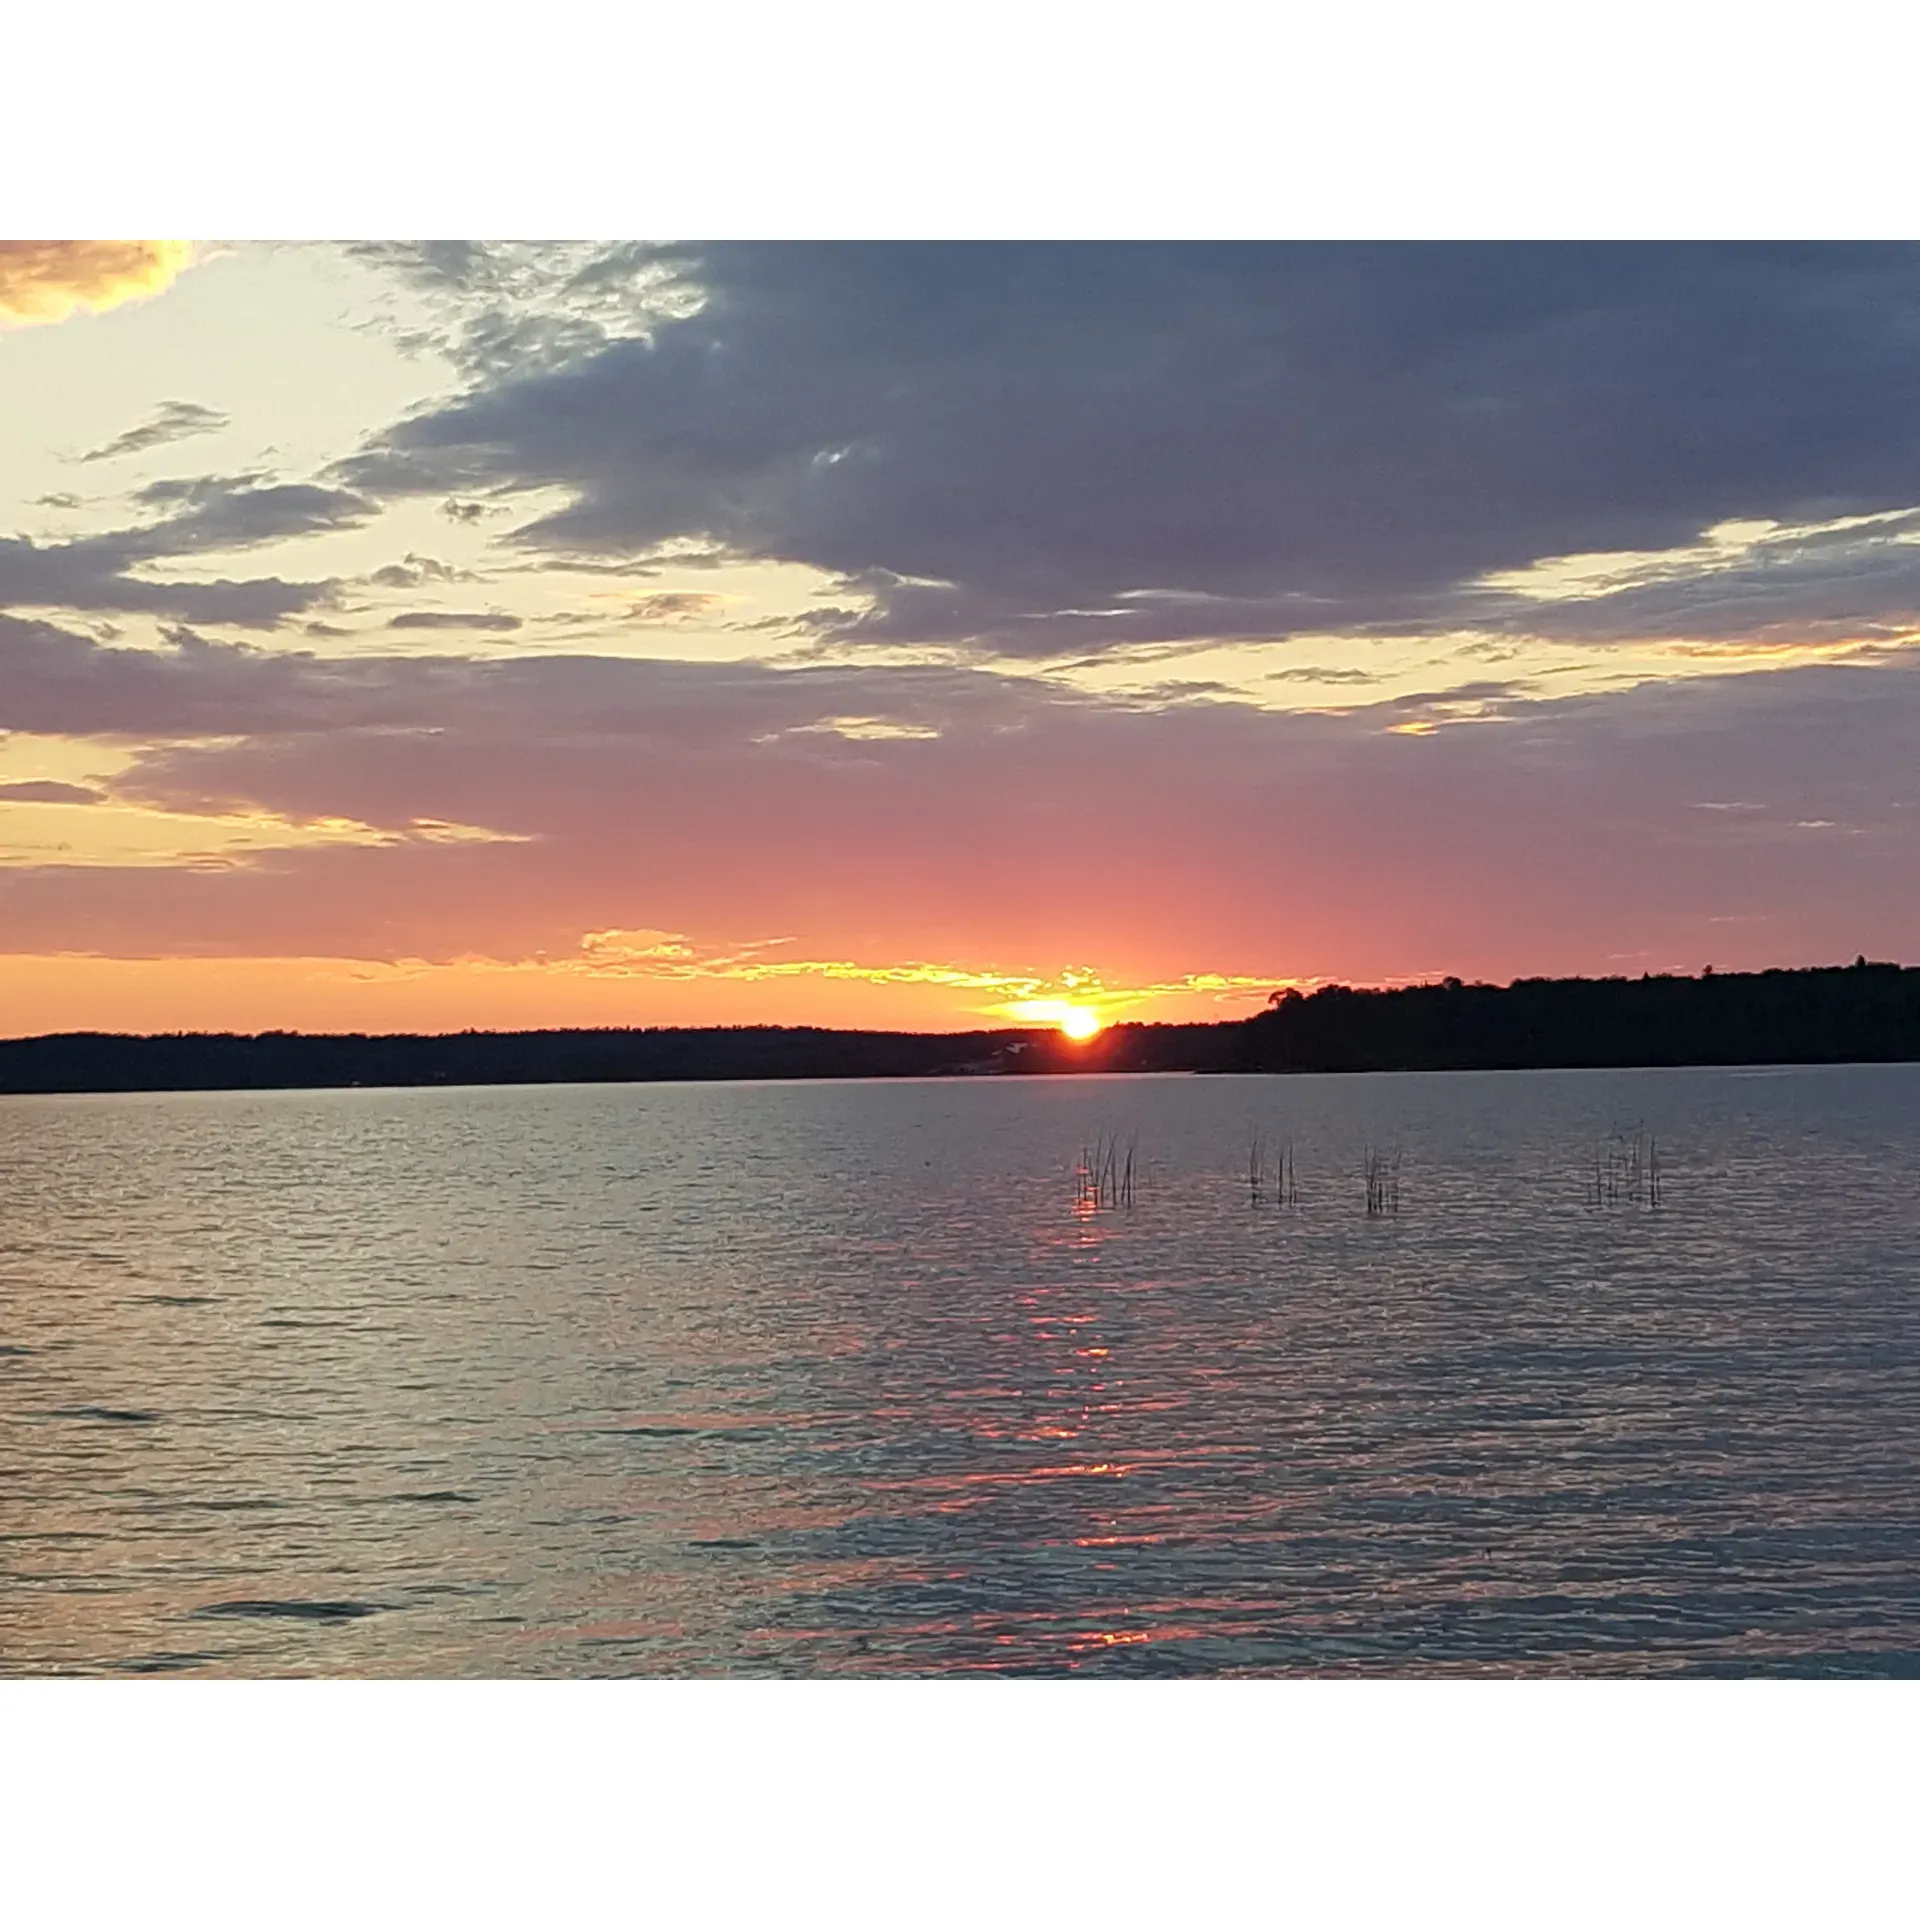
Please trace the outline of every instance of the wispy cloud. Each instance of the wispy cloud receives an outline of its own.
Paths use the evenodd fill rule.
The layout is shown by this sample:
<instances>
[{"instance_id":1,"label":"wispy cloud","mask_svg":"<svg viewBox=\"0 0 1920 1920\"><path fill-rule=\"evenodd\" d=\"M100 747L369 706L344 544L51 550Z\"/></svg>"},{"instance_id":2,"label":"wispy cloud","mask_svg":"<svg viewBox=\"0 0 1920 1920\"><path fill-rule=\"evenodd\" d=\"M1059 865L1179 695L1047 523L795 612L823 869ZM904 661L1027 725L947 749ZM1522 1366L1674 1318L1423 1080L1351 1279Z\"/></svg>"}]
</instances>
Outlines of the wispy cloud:
<instances>
[{"instance_id":1,"label":"wispy cloud","mask_svg":"<svg viewBox=\"0 0 1920 1920\"><path fill-rule=\"evenodd\" d=\"M96 805L105 797L96 789L54 780L30 780L0 784L0 804Z\"/></svg>"},{"instance_id":2,"label":"wispy cloud","mask_svg":"<svg viewBox=\"0 0 1920 1920\"><path fill-rule=\"evenodd\" d=\"M398 589L411 589L429 585L469 582L475 577L471 572L410 551L402 560L384 565L368 576L368 584Z\"/></svg>"},{"instance_id":3,"label":"wispy cloud","mask_svg":"<svg viewBox=\"0 0 1920 1920\"><path fill-rule=\"evenodd\" d=\"M698 620L719 611L728 604L729 596L704 592L668 591L645 595L633 602L622 615L625 620L642 624L671 625Z\"/></svg>"},{"instance_id":4,"label":"wispy cloud","mask_svg":"<svg viewBox=\"0 0 1920 1920\"><path fill-rule=\"evenodd\" d=\"M485 632L510 632L519 630L525 624L521 617L494 612L413 611L399 614L389 619L386 626L393 630L465 630Z\"/></svg>"},{"instance_id":5,"label":"wispy cloud","mask_svg":"<svg viewBox=\"0 0 1920 1920\"><path fill-rule=\"evenodd\" d=\"M929 986L991 993L1031 995L1047 983L1043 976L1011 972L986 971L937 962L911 961L876 964L837 958L766 958L767 953L791 943L791 936L749 942L733 947L698 943L683 934L656 929L607 929L584 935L577 964L598 972L667 979L725 979L752 981L810 977L893 985Z\"/></svg>"},{"instance_id":6,"label":"wispy cloud","mask_svg":"<svg viewBox=\"0 0 1920 1920\"><path fill-rule=\"evenodd\" d=\"M375 503L344 490L308 484L265 484L257 474L161 480L140 488L134 499L159 515L148 522L42 546L28 539L0 537L0 607L62 611L147 613L177 620L265 628L330 601L335 591L332 581L291 582L278 578L200 581L154 578L137 571L146 563L238 550L353 528L375 516Z\"/></svg>"},{"instance_id":7,"label":"wispy cloud","mask_svg":"<svg viewBox=\"0 0 1920 1920\"><path fill-rule=\"evenodd\" d=\"M640 243L552 242L394 241L347 244L348 254L396 275L412 294L412 323L387 319L379 324L407 351L436 353L474 383L537 371L557 371L582 362L615 341L649 338L657 327L696 310L704 297L692 273L695 262L689 249Z\"/></svg>"},{"instance_id":8,"label":"wispy cloud","mask_svg":"<svg viewBox=\"0 0 1920 1920\"><path fill-rule=\"evenodd\" d=\"M79 456L82 463L91 463L144 451L199 435L218 431L228 424L228 416L214 409L189 402L165 401L149 420L125 431L112 440Z\"/></svg>"},{"instance_id":9,"label":"wispy cloud","mask_svg":"<svg viewBox=\"0 0 1920 1920\"><path fill-rule=\"evenodd\" d=\"M1301 984L1298 977L1194 972L1171 977L1129 981L1105 978L1092 968L1068 968L1052 973L920 960L877 961L832 957L779 956L779 950L793 944L792 936L737 943L702 943L683 933L657 929L605 929L583 936L578 957L549 964L626 977L681 981L724 980L751 982L811 978L886 986L927 987L991 997L991 1004L975 1004L972 1011L999 1019L1033 1024L1050 1022L1058 1016L1045 1010L1057 1003L1090 1006L1115 1019L1130 1009L1167 1001L1191 1002L1198 998L1224 1004L1257 1000L1279 988Z\"/></svg>"}]
</instances>

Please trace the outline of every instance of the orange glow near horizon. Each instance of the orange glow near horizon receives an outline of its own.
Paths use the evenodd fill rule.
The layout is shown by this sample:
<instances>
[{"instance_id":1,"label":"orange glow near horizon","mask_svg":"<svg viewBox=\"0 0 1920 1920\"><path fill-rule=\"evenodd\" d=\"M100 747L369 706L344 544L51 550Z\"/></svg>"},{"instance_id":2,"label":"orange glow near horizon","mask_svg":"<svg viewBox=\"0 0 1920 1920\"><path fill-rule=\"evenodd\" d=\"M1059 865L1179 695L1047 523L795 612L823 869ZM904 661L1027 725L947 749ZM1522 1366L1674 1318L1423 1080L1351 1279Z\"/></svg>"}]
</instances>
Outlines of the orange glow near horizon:
<instances>
[{"instance_id":1,"label":"orange glow near horizon","mask_svg":"<svg viewBox=\"0 0 1920 1920\"><path fill-rule=\"evenodd\" d=\"M1004 1022L1053 1027L1074 1044L1087 1044L1113 1016L1076 998L982 1006L972 987L856 978L790 977L771 982L725 978L631 978L579 967L466 961L391 965L323 957L231 957L116 958L86 955L0 956L0 1037L86 1030L131 1033L194 1031L422 1032L647 1026L811 1025L851 1030L950 1032L995 1028ZM1214 990L1167 983L1129 994L1129 1017L1241 1018L1258 1003L1228 1005Z\"/></svg>"}]
</instances>

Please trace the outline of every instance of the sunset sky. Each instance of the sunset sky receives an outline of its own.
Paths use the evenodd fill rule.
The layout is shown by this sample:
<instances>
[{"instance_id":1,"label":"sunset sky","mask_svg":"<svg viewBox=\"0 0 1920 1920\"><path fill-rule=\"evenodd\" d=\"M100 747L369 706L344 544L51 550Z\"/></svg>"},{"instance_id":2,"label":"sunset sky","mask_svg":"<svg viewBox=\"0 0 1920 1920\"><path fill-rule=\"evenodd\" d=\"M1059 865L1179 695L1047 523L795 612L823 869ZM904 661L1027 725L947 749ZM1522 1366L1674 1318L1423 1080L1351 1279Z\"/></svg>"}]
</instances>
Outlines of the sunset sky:
<instances>
[{"instance_id":1,"label":"sunset sky","mask_svg":"<svg viewBox=\"0 0 1920 1920\"><path fill-rule=\"evenodd\" d=\"M1280 985L1920 958L1920 250L1910 246L963 245L2 242L0 259L0 1031L805 1023L913 1028L995 1025L1035 998L1094 1005L1110 1019L1242 1016Z\"/></svg>"}]
</instances>

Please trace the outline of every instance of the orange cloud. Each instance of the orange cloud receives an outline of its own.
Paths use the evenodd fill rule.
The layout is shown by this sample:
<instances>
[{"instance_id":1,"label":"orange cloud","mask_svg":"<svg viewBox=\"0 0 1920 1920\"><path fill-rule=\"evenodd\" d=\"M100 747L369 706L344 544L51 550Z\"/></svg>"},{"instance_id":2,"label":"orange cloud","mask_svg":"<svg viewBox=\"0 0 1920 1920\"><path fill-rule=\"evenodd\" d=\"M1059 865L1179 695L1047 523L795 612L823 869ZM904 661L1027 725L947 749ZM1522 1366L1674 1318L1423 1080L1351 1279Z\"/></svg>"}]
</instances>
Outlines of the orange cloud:
<instances>
[{"instance_id":1,"label":"orange cloud","mask_svg":"<svg viewBox=\"0 0 1920 1920\"><path fill-rule=\"evenodd\" d=\"M184 241L0 241L0 326L56 323L78 312L96 313L161 292L192 262L193 245Z\"/></svg>"},{"instance_id":2,"label":"orange cloud","mask_svg":"<svg viewBox=\"0 0 1920 1920\"><path fill-rule=\"evenodd\" d=\"M661 979L723 979L755 982L811 977L867 983L1030 993L1044 983L1026 975L974 971L949 965L917 962L875 966L839 959L763 959L766 950L792 944L792 935L752 942L736 948L702 947L683 935L658 929L605 929L581 937L581 961L566 963L605 973Z\"/></svg>"},{"instance_id":3,"label":"orange cloud","mask_svg":"<svg viewBox=\"0 0 1920 1920\"><path fill-rule=\"evenodd\" d=\"M682 972L552 961L504 963L478 959L382 964L331 957L186 956L130 958L74 953L0 956L0 1037L90 1029L125 1032L306 1030L344 1032L449 1032L471 1027L507 1029L615 1026L813 1025L858 1030L942 1032L1055 1023L1052 1016L1021 1016L1006 1007L986 1007L964 968L870 967L834 962L777 976L777 994L767 980L687 966ZM1208 992L1199 975L1194 981L1135 990L1135 998L1119 1009L1083 986L1070 990L1071 1004L1095 1007L1103 1020L1236 1020L1259 1010L1264 994Z\"/></svg>"},{"instance_id":4,"label":"orange cloud","mask_svg":"<svg viewBox=\"0 0 1920 1920\"><path fill-rule=\"evenodd\" d=\"M656 929L607 929L582 936L579 959L541 962L550 971L578 971L657 981L791 982L806 979L1008 996L995 1005L967 1004L965 1014L1029 1023L1054 1023L1069 1005L1097 1010L1104 1018L1240 1018L1275 988L1302 985L1298 978L1209 972L1125 985L1106 984L1092 969L1068 968L1049 979L1033 973L986 971L943 963L917 961L872 965L841 959L764 957L768 950L793 945L792 935L730 947L704 946L679 933Z\"/></svg>"}]
</instances>

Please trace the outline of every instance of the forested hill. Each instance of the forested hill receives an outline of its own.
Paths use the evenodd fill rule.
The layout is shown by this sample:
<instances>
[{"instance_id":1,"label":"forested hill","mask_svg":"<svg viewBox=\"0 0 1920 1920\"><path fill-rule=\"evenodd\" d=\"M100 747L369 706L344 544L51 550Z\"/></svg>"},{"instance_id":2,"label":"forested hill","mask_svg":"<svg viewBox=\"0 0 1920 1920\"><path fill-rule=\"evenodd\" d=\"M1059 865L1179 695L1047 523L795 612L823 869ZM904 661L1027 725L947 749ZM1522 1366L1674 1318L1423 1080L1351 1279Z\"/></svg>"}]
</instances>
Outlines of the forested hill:
<instances>
[{"instance_id":1,"label":"forested hill","mask_svg":"<svg viewBox=\"0 0 1920 1920\"><path fill-rule=\"evenodd\" d=\"M1506 987L1458 983L1375 990L1333 986L1288 996L1250 1021L1187 1025L1117 1025L1081 1046L1049 1030L918 1034L801 1028L599 1029L436 1035L173 1034L143 1037L82 1032L0 1042L0 1093L968 1075L1082 1072L1320 1072L1920 1060L1920 969L1862 962L1850 967L1750 974L1518 980Z\"/></svg>"},{"instance_id":2,"label":"forested hill","mask_svg":"<svg viewBox=\"0 0 1920 1920\"><path fill-rule=\"evenodd\" d=\"M1861 961L1847 967L1740 974L1517 980L1508 987L1446 983L1373 992L1332 985L1308 995L1290 995L1239 1029L1244 1039L1235 1064L1243 1071L1335 1071L1797 1063L1920 1060L1920 969Z\"/></svg>"}]
</instances>

